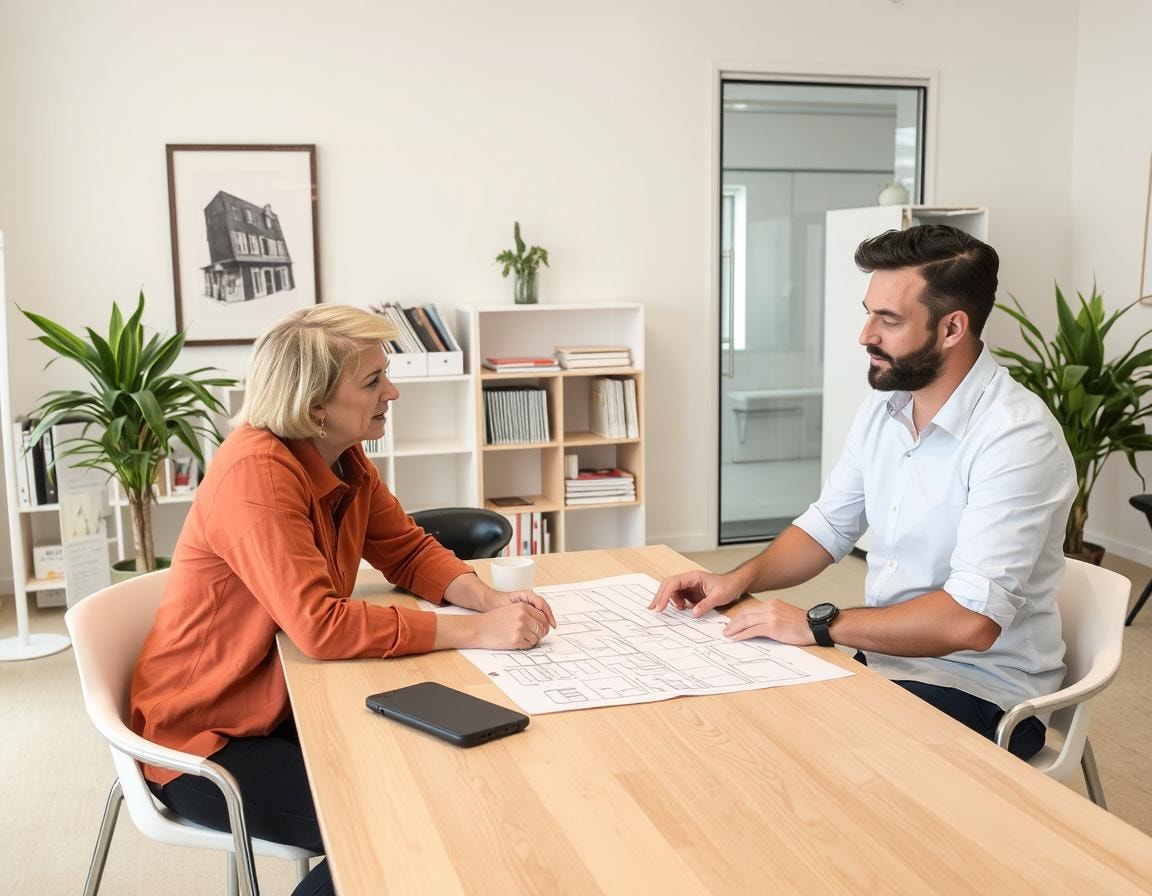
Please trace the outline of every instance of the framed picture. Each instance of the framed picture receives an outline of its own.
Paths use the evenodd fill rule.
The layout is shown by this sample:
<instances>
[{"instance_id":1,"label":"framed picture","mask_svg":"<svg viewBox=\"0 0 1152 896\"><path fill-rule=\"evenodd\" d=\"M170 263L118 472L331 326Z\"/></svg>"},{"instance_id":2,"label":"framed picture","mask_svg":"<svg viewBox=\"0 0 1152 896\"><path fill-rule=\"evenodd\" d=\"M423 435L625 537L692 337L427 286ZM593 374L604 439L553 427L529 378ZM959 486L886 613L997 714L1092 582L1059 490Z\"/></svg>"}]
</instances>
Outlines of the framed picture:
<instances>
[{"instance_id":1,"label":"framed picture","mask_svg":"<svg viewBox=\"0 0 1152 896\"><path fill-rule=\"evenodd\" d=\"M1152 225L1152 162L1150 168L1148 194L1146 198L1146 211L1143 246L1143 257L1141 269L1140 295L1140 301L1146 304L1152 304L1152 233L1150 229Z\"/></svg>"},{"instance_id":2,"label":"framed picture","mask_svg":"<svg viewBox=\"0 0 1152 896\"><path fill-rule=\"evenodd\" d=\"M318 251L316 158L314 145L166 145L176 321L177 329L187 329L187 345L240 345L252 342L270 325L289 312L321 301Z\"/></svg>"}]
</instances>

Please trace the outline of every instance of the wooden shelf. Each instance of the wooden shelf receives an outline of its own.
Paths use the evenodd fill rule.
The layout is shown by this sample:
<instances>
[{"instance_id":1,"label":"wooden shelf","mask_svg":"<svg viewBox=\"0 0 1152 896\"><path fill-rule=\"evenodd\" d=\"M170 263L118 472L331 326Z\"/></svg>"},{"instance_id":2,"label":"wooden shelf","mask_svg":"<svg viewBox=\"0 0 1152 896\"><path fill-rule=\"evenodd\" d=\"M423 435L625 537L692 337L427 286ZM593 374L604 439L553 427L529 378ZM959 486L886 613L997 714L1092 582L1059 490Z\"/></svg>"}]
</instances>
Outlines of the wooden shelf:
<instances>
[{"instance_id":1,"label":"wooden shelf","mask_svg":"<svg viewBox=\"0 0 1152 896\"><path fill-rule=\"evenodd\" d=\"M644 496L644 388L645 346L644 306L635 302L525 306L478 306L457 309L457 330L476 381L476 480L486 508L505 515L546 513L552 550L558 551L645 545L645 517L641 500L569 506L564 505L564 453L577 454L581 467L626 467L634 474L638 496ZM502 384L540 387L547 397L549 431L554 437L549 442L485 445L484 390ZM497 372L480 368L483 357L542 357L545 350L557 345L621 345L630 348L630 366L606 366L540 371ZM599 376L634 380L637 405L635 437L607 438L590 432L592 383ZM487 497L520 494L534 503L526 506L496 507ZM581 514L574 511L588 509L599 513Z\"/></svg>"},{"instance_id":2,"label":"wooden shelf","mask_svg":"<svg viewBox=\"0 0 1152 896\"><path fill-rule=\"evenodd\" d=\"M484 499L484 508L506 515L529 512L552 512L563 509L563 505L542 495L522 495L526 499L532 503L526 505L504 506L495 505L490 499Z\"/></svg>"},{"instance_id":3,"label":"wooden shelf","mask_svg":"<svg viewBox=\"0 0 1152 896\"><path fill-rule=\"evenodd\" d=\"M564 433L563 444L568 447L627 444L638 444L641 440L637 438L609 438L587 431Z\"/></svg>"},{"instance_id":4,"label":"wooden shelf","mask_svg":"<svg viewBox=\"0 0 1152 896\"><path fill-rule=\"evenodd\" d=\"M564 504L564 510L569 512L596 509L613 508L640 507L642 502L634 500L626 502L602 502L574 505Z\"/></svg>"},{"instance_id":5,"label":"wooden shelf","mask_svg":"<svg viewBox=\"0 0 1152 896\"><path fill-rule=\"evenodd\" d=\"M554 440L546 443L517 443L505 444L483 445L482 450L486 452L497 451L538 449L559 447L560 443Z\"/></svg>"},{"instance_id":6,"label":"wooden shelf","mask_svg":"<svg viewBox=\"0 0 1152 896\"><path fill-rule=\"evenodd\" d=\"M633 367L615 367L563 369L562 376L567 377L610 376L616 375L623 376L633 376L641 373L640 369Z\"/></svg>"}]
</instances>

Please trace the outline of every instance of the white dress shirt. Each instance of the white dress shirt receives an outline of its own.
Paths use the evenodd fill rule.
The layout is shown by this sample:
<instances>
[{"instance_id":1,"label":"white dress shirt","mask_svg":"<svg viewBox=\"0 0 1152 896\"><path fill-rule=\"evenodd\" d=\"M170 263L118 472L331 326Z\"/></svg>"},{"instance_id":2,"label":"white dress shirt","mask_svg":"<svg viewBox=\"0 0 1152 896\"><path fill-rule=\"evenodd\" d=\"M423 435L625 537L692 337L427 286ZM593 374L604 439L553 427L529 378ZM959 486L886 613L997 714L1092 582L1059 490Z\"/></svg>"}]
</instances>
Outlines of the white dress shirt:
<instances>
[{"instance_id":1,"label":"white dress shirt","mask_svg":"<svg viewBox=\"0 0 1152 896\"><path fill-rule=\"evenodd\" d=\"M907 392L874 392L860 407L841 458L814 504L794 522L840 561L869 526L875 537L867 559L866 602L869 607L891 606L942 589L962 606L993 619L1002 630L988 651L961 651L942 657L900 657L867 651L868 666L892 680L912 680L959 689L1004 707L1059 689L1065 672L1060 619L1055 600L1064 570L1062 547L1065 523L1076 490L1073 462L1061 429L1041 400L1010 377L985 346L964 380L918 437L912 421L912 395Z\"/></svg>"}]
</instances>

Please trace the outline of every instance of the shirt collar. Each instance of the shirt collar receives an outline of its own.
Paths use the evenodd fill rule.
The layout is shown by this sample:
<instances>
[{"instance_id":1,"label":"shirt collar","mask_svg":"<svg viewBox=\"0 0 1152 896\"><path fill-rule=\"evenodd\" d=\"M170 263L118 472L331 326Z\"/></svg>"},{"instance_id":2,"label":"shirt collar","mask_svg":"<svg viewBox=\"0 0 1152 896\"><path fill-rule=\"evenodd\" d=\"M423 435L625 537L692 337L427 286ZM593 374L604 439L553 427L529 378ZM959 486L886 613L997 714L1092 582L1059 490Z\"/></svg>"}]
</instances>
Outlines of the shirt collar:
<instances>
[{"instance_id":1,"label":"shirt collar","mask_svg":"<svg viewBox=\"0 0 1152 896\"><path fill-rule=\"evenodd\" d=\"M347 490L351 486L359 485L367 476L363 454L354 446L343 453L339 459L345 475L344 479L338 477L320 455L312 441L308 439L286 439L285 443L289 450L303 467L312 489L317 498L322 499Z\"/></svg>"},{"instance_id":2,"label":"shirt collar","mask_svg":"<svg viewBox=\"0 0 1152 896\"><path fill-rule=\"evenodd\" d=\"M973 413L985 390L999 368L986 344L982 344L981 351L971 369L930 422L957 438L962 438ZM887 409L890 416L894 417L908 405L912 397L910 391L893 392L887 403Z\"/></svg>"}]
</instances>

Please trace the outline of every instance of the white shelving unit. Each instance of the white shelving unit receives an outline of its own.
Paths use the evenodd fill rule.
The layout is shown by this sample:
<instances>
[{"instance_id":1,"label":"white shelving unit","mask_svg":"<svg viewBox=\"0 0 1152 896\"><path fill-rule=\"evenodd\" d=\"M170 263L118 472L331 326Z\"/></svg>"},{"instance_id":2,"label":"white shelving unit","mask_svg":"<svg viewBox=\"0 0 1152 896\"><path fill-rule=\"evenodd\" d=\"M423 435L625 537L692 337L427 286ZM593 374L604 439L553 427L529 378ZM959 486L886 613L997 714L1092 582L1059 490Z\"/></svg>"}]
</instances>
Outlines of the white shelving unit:
<instances>
[{"instance_id":1,"label":"white shelving unit","mask_svg":"<svg viewBox=\"0 0 1152 896\"><path fill-rule=\"evenodd\" d=\"M821 441L821 482L825 481L839 459L857 410L870 391L867 379L867 355L857 341L863 325L862 304L871 274L862 273L854 263L854 253L862 241L890 230L903 230L917 225L933 223L947 224L987 241L987 210L977 207L873 206L864 208L837 210L826 212L822 430ZM866 533L857 544L865 550L870 543L870 533Z\"/></svg>"},{"instance_id":2,"label":"white shelving unit","mask_svg":"<svg viewBox=\"0 0 1152 896\"><path fill-rule=\"evenodd\" d=\"M71 645L68 636L51 633L35 634L30 632L27 601L29 593L62 586L58 580L39 581L29 578L34 530L33 515L44 517L50 513L58 517L58 505L22 512L18 505L15 467L17 447L15 443L11 423L14 419L9 376L8 307L5 291L5 237L0 231L0 345L5 353L5 361L0 366L0 419L3 423L3 461L8 523L10 532L10 547L17 626L17 635L0 639L0 661L25 660L49 655L63 650Z\"/></svg>"},{"instance_id":3,"label":"white shelving unit","mask_svg":"<svg viewBox=\"0 0 1152 896\"><path fill-rule=\"evenodd\" d=\"M638 304L605 303L593 304L472 306L457 309L457 324L468 367L476 379L472 404L475 408L476 489L483 506L509 516L522 512L541 512L549 522L552 551L637 546L645 544L644 479L644 307ZM550 441L542 444L484 445L483 387L497 385L536 385L545 389L549 405ZM631 377L637 384L639 438L606 439L588 431L589 384L595 376ZM480 366L484 357L549 356L560 346L623 345L631 349L632 368L594 368L536 373L496 373ZM623 467L635 475L637 499L630 503L564 506L563 460L565 453L576 453L581 467ZM491 503L490 498L513 495L530 500L529 506L503 507Z\"/></svg>"}]
</instances>

